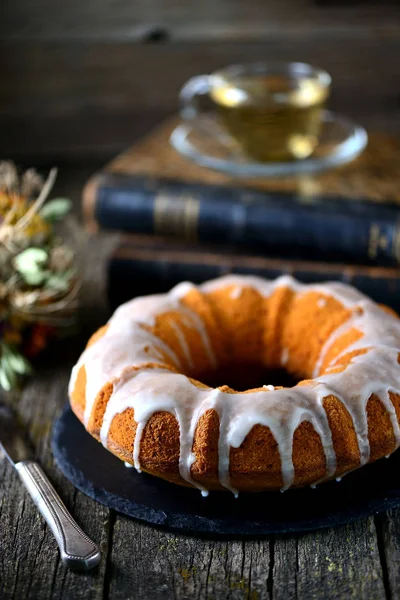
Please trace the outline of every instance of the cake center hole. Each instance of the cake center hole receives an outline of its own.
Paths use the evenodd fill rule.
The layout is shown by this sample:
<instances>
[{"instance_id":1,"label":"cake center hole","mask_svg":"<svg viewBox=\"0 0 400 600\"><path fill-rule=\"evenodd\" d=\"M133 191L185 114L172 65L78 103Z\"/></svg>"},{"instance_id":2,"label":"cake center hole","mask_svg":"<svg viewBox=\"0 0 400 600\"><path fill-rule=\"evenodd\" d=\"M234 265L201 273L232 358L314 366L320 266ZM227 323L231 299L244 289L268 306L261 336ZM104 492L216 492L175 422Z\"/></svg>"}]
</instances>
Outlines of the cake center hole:
<instances>
[{"instance_id":1,"label":"cake center hole","mask_svg":"<svg viewBox=\"0 0 400 600\"><path fill-rule=\"evenodd\" d=\"M269 369L261 365L244 364L242 365L229 365L212 372L202 374L196 378L206 385L214 388L226 385L237 391L245 391L249 389L258 388L268 385L287 387L294 387L299 381L299 379L291 375L284 369Z\"/></svg>"}]
</instances>

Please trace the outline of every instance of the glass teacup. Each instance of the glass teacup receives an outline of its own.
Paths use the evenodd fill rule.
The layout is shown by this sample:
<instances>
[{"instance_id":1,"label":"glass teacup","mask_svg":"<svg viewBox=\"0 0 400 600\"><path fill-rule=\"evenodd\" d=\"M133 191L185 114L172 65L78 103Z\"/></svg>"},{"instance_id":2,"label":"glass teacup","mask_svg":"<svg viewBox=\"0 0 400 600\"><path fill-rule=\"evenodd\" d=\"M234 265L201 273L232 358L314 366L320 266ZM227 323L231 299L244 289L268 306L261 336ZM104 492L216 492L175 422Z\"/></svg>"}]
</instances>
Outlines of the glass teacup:
<instances>
[{"instance_id":1,"label":"glass teacup","mask_svg":"<svg viewBox=\"0 0 400 600\"><path fill-rule=\"evenodd\" d=\"M211 100L213 108L224 131L239 145L242 152L250 159L261 162L294 160L305 158L311 154L317 144L322 118L323 110L329 95L331 78L327 72L307 64L294 62L277 64L259 63L231 66L208 75L201 75L191 79L185 84L180 93L183 119L192 119L200 113L197 96L207 94Z\"/></svg>"}]
</instances>

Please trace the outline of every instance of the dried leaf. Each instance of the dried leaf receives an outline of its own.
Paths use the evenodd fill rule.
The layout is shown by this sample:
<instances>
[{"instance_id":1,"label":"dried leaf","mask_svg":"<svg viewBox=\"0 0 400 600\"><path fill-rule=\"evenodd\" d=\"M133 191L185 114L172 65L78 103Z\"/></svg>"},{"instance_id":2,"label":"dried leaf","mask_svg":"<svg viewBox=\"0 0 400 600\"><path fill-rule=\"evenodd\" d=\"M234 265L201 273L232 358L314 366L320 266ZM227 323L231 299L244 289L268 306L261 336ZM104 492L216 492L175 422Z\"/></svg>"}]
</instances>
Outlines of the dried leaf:
<instances>
[{"instance_id":1,"label":"dried leaf","mask_svg":"<svg viewBox=\"0 0 400 600\"><path fill-rule=\"evenodd\" d=\"M12 367L9 360L9 356L3 355L0 361L0 370L5 376L7 380L9 385L9 389L15 387L17 382L17 378L16 373Z\"/></svg>"},{"instance_id":2,"label":"dried leaf","mask_svg":"<svg viewBox=\"0 0 400 600\"><path fill-rule=\"evenodd\" d=\"M61 245L54 248L50 251L49 258L49 266L51 270L59 273L66 271L70 267L73 262L74 255L72 251L69 247L64 245Z\"/></svg>"},{"instance_id":3,"label":"dried leaf","mask_svg":"<svg viewBox=\"0 0 400 600\"><path fill-rule=\"evenodd\" d=\"M68 270L63 273L59 273L53 274L47 279L46 284L46 288L50 288L59 291L67 291L70 286L72 275L73 277L74 271L72 270Z\"/></svg>"},{"instance_id":4,"label":"dried leaf","mask_svg":"<svg viewBox=\"0 0 400 600\"><path fill-rule=\"evenodd\" d=\"M3 342L1 346L0 373L0 385L7 391L16 387L19 375L27 375L31 373L32 369L30 363L14 348Z\"/></svg>"},{"instance_id":5,"label":"dried leaf","mask_svg":"<svg viewBox=\"0 0 400 600\"><path fill-rule=\"evenodd\" d=\"M11 389L11 385L10 381L7 376L5 372L2 369L0 365L0 384L2 388L6 391L8 391Z\"/></svg>"},{"instance_id":6,"label":"dried leaf","mask_svg":"<svg viewBox=\"0 0 400 600\"><path fill-rule=\"evenodd\" d=\"M10 161L2 161L0 164L0 189L10 192L15 192L18 187L18 174L17 169L14 163Z\"/></svg>"},{"instance_id":7,"label":"dried leaf","mask_svg":"<svg viewBox=\"0 0 400 600\"><path fill-rule=\"evenodd\" d=\"M43 179L35 169L31 168L24 172L21 178L21 195L27 198L30 198L43 187Z\"/></svg>"},{"instance_id":8,"label":"dried leaf","mask_svg":"<svg viewBox=\"0 0 400 600\"><path fill-rule=\"evenodd\" d=\"M44 270L43 268L48 258L47 252L41 248L28 248L19 254L14 258L13 263L16 269L22 276L25 282L31 285L41 285L46 279L48 277L49 271Z\"/></svg>"},{"instance_id":9,"label":"dried leaf","mask_svg":"<svg viewBox=\"0 0 400 600\"><path fill-rule=\"evenodd\" d=\"M47 221L56 221L62 219L71 209L72 204L70 200L66 198L58 198L50 201L45 204L39 213L41 217Z\"/></svg>"},{"instance_id":10,"label":"dried leaf","mask_svg":"<svg viewBox=\"0 0 400 600\"><path fill-rule=\"evenodd\" d=\"M31 286L38 286L43 284L49 276L50 275L50 271L38 271L36 272L22 272L21 275L24 279L25 283Z\"/></svg>"},{"instance_id":11,"label":"dried leaf","mask_svg":"<svg viewBox=\"0 0 400 600\"><path fill-rule=\"evenodd\" d=\"M25 375L30 373L32 369L30 363L20 354L17 351L13 350L7 345L3 344L3 356L8 362L11 368L17 373L21 375Z\"/></svg>"}]
</instances>

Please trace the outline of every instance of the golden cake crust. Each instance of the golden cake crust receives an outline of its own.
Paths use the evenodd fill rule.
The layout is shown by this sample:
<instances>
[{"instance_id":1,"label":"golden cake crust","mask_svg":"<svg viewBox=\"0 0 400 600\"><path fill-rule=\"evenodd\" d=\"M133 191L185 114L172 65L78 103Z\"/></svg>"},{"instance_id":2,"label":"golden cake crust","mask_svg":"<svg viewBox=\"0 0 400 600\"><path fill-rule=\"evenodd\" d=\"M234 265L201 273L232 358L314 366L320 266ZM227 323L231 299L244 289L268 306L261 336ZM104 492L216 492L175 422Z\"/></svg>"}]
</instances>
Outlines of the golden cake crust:
<instances>
[{"instance_id":1,"label":"golden cake crust","mask_svg":"<svg viewBox=\"0 0 400 600\"><path fill-rule=\"evenodd\" d=\"M336 297L314 290L299 293L283 285L275 288L267 298L249 285L243 285L238 298L235 285L228 283L206 292L193 288L180 298L180 303L202 319L219 366L234 369L245 363L273 368L287 361L285 366L290 373L302 379L297 387L307 387L313 380L313 371L327 341L352 316L352 309L343 305ZM277 442L270 427L255 423L239 447L229 447L229 474L231 487L240 491L276 490L283 487L282 461ZM181 485L192 485L180 474L180 425L172 412L156 411L148 419L141 434L139 458L141 470ZM200 382L202 374L210 370L210 361L198 331L185 322L179 310L159 313L151 325L144 326L157 338L173 349L193 385L199 388L208 389ZM191 478L207 489L224 489L219 476L219 452L220 420L217 410L210 408L199 417L194 434L192 451L195 458L190 470ZM360 466L360 451L353 419L343 402L332 394L323 397L323 407L329 424L337 466L331 477L338 477ZM321 437L310 420L303 420L294 430L292 452L294 475L291 487L306 486L325 479L327 471L326 456ZM371 394L366 405L370 462L391 453L397 446L391 419L387 409L377 395ZM125 462L133 464L134 443L138 426L135 420L135 409L129 407L113 416L107 435L107 448ZM329 345L319 372L344 373L353 359L369 352L362 348L345 353L364 334L356 327L351 327ZM108 381L97 394L86 426L89 433L99 440L104 416L114 388L113 381ZM83 422L86 404L87 373L85 363L79 366L70 396L71 406L78 419ZM159 362L153 361L130 367L130 372L179 372L178 365L161 353ZM94 345L107 333L108 327L104 326L89 339L88 347ZM390 391L389 396L399 421L400 417L400 396ZM264 392L263 387L242 392L251 399L254 392ZM219 388L224 394L238 393L225 385ZM183 351L186 343L191 350L191 362ZM177 322L181 333L177 333ZM181 335L186 339L183 345Z\"/></svg>"}]
</instances>

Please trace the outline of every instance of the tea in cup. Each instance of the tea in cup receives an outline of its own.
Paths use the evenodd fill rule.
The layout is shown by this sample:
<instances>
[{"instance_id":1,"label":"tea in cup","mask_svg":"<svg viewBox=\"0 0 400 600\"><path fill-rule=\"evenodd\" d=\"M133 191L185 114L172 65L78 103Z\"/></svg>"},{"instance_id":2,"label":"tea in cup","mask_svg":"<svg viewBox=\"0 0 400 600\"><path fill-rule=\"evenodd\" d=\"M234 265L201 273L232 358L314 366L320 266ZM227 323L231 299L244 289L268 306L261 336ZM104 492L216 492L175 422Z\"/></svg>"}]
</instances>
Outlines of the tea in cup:
<instances>
[{"instance_id":1,"label":"tea in cup","mask_svg":"<svg viewBox=\"0 0 400 600\"><path fill-rule=\"evenodd\" d=\"M326 72L303 63L287 63L281 64L253 63L255 64L231 66L208 75L201 75L193 78L181 89L182 115L184 119L192 119L200 113L196 100L198 95L208 94L220 124L248 158L260 162L296 160L305 158L312 153L318 142L323 112L330 91L331 77Z\"/></svg>"}]
</instances>

